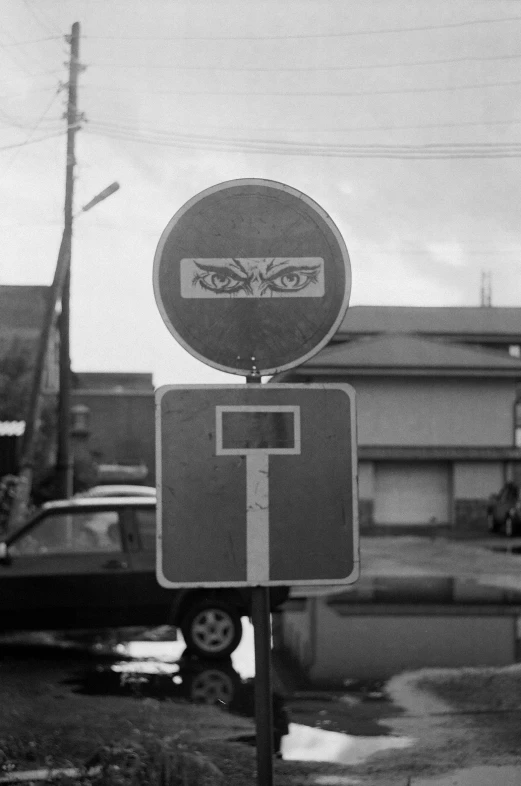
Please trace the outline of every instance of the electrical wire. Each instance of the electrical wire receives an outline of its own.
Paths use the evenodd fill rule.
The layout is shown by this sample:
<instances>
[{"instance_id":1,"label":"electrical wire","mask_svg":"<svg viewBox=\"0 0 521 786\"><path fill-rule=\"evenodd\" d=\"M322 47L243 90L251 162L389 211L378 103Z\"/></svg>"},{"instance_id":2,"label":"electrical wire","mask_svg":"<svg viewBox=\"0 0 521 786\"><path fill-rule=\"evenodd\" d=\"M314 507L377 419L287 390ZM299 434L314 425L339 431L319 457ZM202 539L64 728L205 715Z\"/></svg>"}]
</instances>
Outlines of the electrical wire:
<instances>
[{"instance_id":1,"label":"electrical wire","mask_svg":"<svg viewBox=\"0 0 521 786\"><path fill-rule=\"evenodd\" d=\"M476 83L465 85L415 88L406 88L369 91L304 91L300 92L292 91L233 91L221 90L217 91L207 90L152 90L118 87L109 85L93 84L82 85L84 89L90 89L117 92L130 92L151 95L204 96L250 96L254 97L265 96L272 97L276 96L315 97L349 97L387 95L394 95L456 91L500 87L515 87L521 85L521 79L503 82L485 83Z\"/></svg>"},{"instance_id":2,"label":"electrical wire","mask_svg":"<svg viewBox=\"0 0 521 786\"><path fill-rule=\"evenodd\" d=\"M239 40L249 41L274 40L294 40L324 38L341 38L370 35L393 34L448 29L452 29L474 25L513 22L521 21L521 16L508 16L510 17L477 19L433 25L426 25L411 27L389 28L349 31L330 33L291 34L273 35L247 36L214 35L210 36L171 36L167 37L149 36L83 36L91 40L132 40L155 41L191 41L195 40L214 41L224 40L228 41Z\"/></svg>"},{"instance_id":3,"label":"electrical wire","mask_svg":"<svg viewBox=\"0 0 521 786\"><path fill-rule=\"evenodd\" d=\"M16 47L45 42L61 39L64 38L60 33L60 35L45 37L46 38L35 39L23 41L14 41L10 43L8 42L2 45L8 47Z\"/></svg>"},{"instance_id":4,"label":"electrical wire","mask_svg":"<svg viewBox=\"0 0 521 786\"><path fill-rule=\"evenodd\" d=\"M109 121L94 120L91 124L94 128L143 136L147 134L178 141L203 143L208 142L215 144L237 144L245 146L286 146L294 148L318 149L363 148L394 148L406 149L463 148L474 147L479 149L518 146L521 142L480 142L470 143L450 142L389 144L375 143L351 144L318 143L289 140L234 137L219 137L214 134L210 135L188 133L157 129L142 129L132 126L113 123Z\"/></svg>"},{"instance_id":5,"label":"electrical wire","mask_svg":"<svg viewBox=\"0 0 521 786\"><path fill-rule=\"evenodd\" d=\"M32 94L46 92L51 89L55 85L49 85L39 88L34 88L20 93L16 93L0 95L0 99L4 99L8 100L13 98L17 98L24 97L27 95Z\"/></svg>"},{"instance_id":6,"label":"electrical wire","mask_svg":"<svg viewBox=\"0 0 521 786\"><path fill-rule=\"evenodd\" d=\"M55 31L57 31L60 35L60 31L56 24L50 20L43 14L40 7L37 15L36 11L32 7L29 0L23 0L24 5L36 21L40 27L48 32L51 31L47 24L44 20L51 21L51 24Z\"/></svg>"},{"instance_id":7,"label":"electrical wire","mask_svg":"<svg viewBox=\"0 0 521 786\"><path fill-rule=\"evenodd\" d=\"M339 126L327 128L303 128L300 124L298 128L278 127L272 127L270 131L309 133L333 133L379 131L420 130L427 130L441 128L452 128L486 126L508 126L521 124L521 118L512 118L514 119L469 121L423 124L373 125ZM206 128L213 128L221 131L227 130L226 126L204 123L197 123L197 129ZM258 126L241 127L234 124L233 130L247 132L259 130ZM163 133L163 130L140 127L137 131L147 131ZM101 119L98 123L102 125L116 125Z\"/></svg>"},{"instance_id":8,"label":"electrical wire","mask_svg":"<svg viewBox=\"0 0 521 786\"><path fill-rule=\"evenodd\" d=\"M51 108L60 93L60 88L58 88L48 104L30 131L24 142L11 146L17 148L11 159L6 164L2 171L2 176L5 176L6 173L10 168L18 156L22 148L30 144L43 141L52 136L59 136L61 133L56 133L46 137L42 137L37 140L33 140L32 137ZM1 149L8 149L7 146Z\"/></svg>"},{"instance_id":9,"label":"electrical wire","mask_svg":"<svg viewBox=\"0 0 521 786\"><path fill-rule=\"evenodd\" d=\"M311 145L284 143L265 143L194 137L190 138L176 137L168 138L139 135L119 130L104 129L93 124L85 129L87 133L123 141L134 142L184 149L202 149L225 152L295 156L313 156L350 158L431 159L500 158L521 157L521 143L515 142L506 144L480 143L458 144L398 145Z\"/></svg>"},{"instance_id":10,"label":"electrical wire","mask_svg":"<svg viewBox=\"0 0 521 786\"><path fill-rule=\"evenodd\" d=\"M183 71L245 72L266 72L270 73L279 72L290 72L294 73L354 71L423 66L453 64L467 62L492 62L505 60L509 61L521 58L521 54L507 54L509 55L486 56L466 56L451 58L416 61L404 61L392 63L385 63L354 65L326 66L314 66L292 67L277 66L272 68L262 67L245 67L229 66L223 67L211 65L205 66L191 66L175 64L136 64L90 63L89 70L94 68L153 69L167 69Z\"/></svg>"},{"instance_id":11,"label":"electrical wire","mask_svg":"<svg viewBox=\"0 0 521 786\"><path fill-rule=\"evenodd\" d=\"M60 131L60 132L37 138L38 139L29 140L19 143L9 144L11 145L0 146L0 151L9 150L15 148L19 148L24 147L30 144L34 144L54 138L65 135L66 131ZM5 171L1 174L5 174Z\"/></svg>"}]
</instances>

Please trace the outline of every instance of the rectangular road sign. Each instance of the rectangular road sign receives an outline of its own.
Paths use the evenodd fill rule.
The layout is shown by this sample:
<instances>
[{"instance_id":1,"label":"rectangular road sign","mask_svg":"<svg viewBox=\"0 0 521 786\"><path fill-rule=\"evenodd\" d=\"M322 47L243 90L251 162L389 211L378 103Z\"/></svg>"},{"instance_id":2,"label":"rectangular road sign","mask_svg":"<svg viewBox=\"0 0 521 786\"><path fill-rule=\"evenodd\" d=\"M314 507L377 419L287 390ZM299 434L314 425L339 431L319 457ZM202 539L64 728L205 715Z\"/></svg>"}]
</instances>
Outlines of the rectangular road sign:
<instances>
[{"instance_id":1,"label":"rectangular road sign","mask_svg":"<svg viewBox=\"0 0 521 786\"><path fill-rule=\"evenodd\" d=\"M164 587L217 586L255 586L353 583L358 577L359 558L355 400L354 391L349 385L269 385L165 386L156 391L156 436L158 495L157 579Z\"/></svg>"}]
</instances>

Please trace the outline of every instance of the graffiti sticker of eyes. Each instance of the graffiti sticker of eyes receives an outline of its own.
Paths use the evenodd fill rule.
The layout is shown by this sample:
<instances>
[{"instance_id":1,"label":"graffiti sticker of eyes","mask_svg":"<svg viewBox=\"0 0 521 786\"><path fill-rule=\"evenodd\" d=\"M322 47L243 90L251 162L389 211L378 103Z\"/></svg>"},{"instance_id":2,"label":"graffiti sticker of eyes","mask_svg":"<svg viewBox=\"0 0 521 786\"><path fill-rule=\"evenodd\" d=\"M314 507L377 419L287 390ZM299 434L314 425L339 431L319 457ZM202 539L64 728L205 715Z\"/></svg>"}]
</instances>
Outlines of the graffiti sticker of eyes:
<instances>
[{"instance_id":1,"label":"graffiti sticker of eyes","mask_svg":"<svg viewBox=\"0 0 521 786\"><path fill-rule=\"evenodd\" d=\"M198 271L194 276L193 281L194 285L198 285L205 290L217 294L233 294L248 287L248 280L242 275L231 267L218 265L204 264L200 262L195 262Z\"/></svg>"},{"instance_id":2,"label":"graffiti sticker of eyes","mask_svg":"<svg viewBox=\"0 0 521 786\"><path fill-rule=\"evenodd\" d=\"M324 285L324 260L319 257L293 257L277 258L273 257L251 258L228 257L230 258L183 258L180 262L180 285L182 297L191 299L214 298L218 299L235 298L258 298L323 297L325 292Z\"/></svg>"},{"instance_id":3,"label":"graffiti sticker of eyes","mask_svg":"<svg viewBox=\"0 0 521 786\"><path fill-rule=\"evenodd\" d=\"M266 278L263 283L266 290L273 292L297 292L302 290L310 284L317 283L320 266L301 266L289 265L274 274Z\"/></svg>"}]
</instances>

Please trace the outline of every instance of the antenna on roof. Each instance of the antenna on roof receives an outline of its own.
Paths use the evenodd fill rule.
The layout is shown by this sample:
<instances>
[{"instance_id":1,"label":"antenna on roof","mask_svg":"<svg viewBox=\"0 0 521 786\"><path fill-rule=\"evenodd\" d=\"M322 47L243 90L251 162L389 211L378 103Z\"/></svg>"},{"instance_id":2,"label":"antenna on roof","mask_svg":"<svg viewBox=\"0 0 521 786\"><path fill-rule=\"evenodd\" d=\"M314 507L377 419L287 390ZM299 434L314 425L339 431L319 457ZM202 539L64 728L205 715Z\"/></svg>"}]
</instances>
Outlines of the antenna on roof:
<instances>
[{"instance_id":1,"label":"antenna on roof","mask_svg":"<svg viewBox=\"0 0 521 786\"><path fill-rule=\"evenodd\" d=\"M492 307L492 287L491 270L487 271L481 271L481 307Z\"/></svg>"}]
</instances>

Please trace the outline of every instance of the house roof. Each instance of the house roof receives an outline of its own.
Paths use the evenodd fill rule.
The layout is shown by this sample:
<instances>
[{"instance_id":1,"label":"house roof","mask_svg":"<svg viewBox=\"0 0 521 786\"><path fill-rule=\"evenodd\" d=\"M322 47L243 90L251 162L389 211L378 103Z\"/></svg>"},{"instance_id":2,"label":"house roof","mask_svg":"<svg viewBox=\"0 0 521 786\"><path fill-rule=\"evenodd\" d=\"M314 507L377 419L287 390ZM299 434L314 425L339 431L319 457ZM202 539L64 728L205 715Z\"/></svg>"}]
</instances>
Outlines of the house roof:
<instances>
[{"instance_id":1,"label":"house roof","mask_svg":"<svg viewBox=\"0 0 521 786\"><path fill-rule=\"evenodd\" d=\"M37 286L1 285L0 290L0 333L13 332L29 335L41 330L44 317L49 287L45 286Z\"/></svg>"},{"instance_id":2,"label":"house roof","mask_svg":"<svg viewBox=\"0 0 521 786\"><path fill-rule=\"evenodd\" d=\"M75 387L77 391L127 391L144 390L151 393L154 392L152 374L145 372L75 372Z\"/></svg>"},{"instance_id":3,"label":"house roof","mask_svg":"<svg viewBox=\"0 0 521 786\"><path fill-rule=\"evenodd\" d=\"M490 341L496 338L511 339L513 343L519 343L521 339L521 308L507 307L411 307L389 306L353 306L347 310L346 315L335 336L335 340L343 340L359 334L368 335L382 333L409 333L457 337L488 337Z\"/></svg>"},{"instance_id":4,"label":"house roof","mask_svg":"<svg viewBox=\"0 0 521 786\"><path fill-rule=\"evenodd\" d=\"M503 352L479 349L446 341L401 334L359 338L352 341L330 345L322 350L293 372L302 375L311 373L335 374L349 372L375 375L434 374L496 376L521 377L521 359L513 358ZM292 372L287 372L283 377L287 379Z\"/></svg>"}]
</instances>

